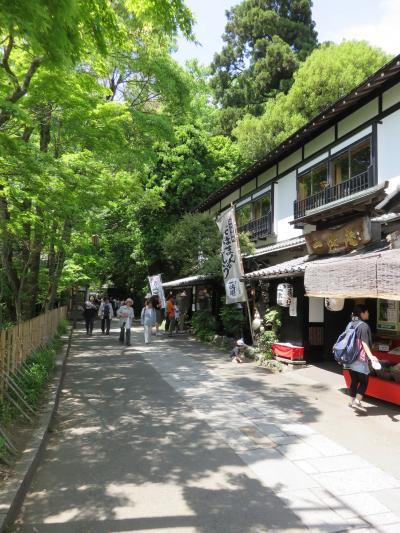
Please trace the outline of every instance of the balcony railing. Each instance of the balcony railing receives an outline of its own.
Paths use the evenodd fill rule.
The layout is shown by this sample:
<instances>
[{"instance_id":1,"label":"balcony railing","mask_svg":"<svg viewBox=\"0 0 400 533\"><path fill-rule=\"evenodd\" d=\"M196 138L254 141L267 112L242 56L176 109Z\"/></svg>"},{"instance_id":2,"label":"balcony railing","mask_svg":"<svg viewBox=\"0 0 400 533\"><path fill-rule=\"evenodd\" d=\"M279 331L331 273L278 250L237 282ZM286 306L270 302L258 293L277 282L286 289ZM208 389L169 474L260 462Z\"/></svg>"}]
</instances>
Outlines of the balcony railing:
<instances>
[{"instance_id":1,"label":"balcony railing","mask_svg":"<svg viewBox=\"0 0 400 533\"><path fill-rule=\"evenodd\" d=\"M258 239L267 237L267 236L272 234L272 212L269 212L268 214L258 219L253 220L250 222L238 227L238 232L246 232L250 233L250 240L254 241Z\"/></svg>"},{"instance_id":2,"label":"balcony railing","mask_svg":"<svg viewBox=\"0 0 400 533\"><path fill-rule=\"evenodd\" d=\"M374 177L373 168L371 165L367 171L357 175L346 181L331 187L327 187L323 190L302 200L294 202L294 219L301 218L306 215L306 211L314 209L325 205L337 200L343 199L349 196L367 189L374 185Z\"/></svg>"}]
</instances>

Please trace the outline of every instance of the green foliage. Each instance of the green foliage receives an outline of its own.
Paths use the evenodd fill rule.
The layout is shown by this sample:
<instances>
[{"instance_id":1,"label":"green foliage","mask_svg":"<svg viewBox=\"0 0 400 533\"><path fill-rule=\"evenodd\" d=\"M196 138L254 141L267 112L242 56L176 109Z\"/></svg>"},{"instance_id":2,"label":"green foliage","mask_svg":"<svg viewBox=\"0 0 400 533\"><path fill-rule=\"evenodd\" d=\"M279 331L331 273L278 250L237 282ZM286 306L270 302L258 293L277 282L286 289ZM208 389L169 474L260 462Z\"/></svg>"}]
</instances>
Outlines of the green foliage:
<instances>
[{"instance_id":1,"label":"green foliage","mask_svg":"<svg viewBox=\"0 0 400 533\"><path fill-rule=\"evenodd\" d=\"M221 272L220 245L220 235L216 224L213 218L207 213L198 213L192 214L188 213L180 220L172 226L166 235L162 244L164 256L173 263L174 269L179 275L202 274L212 274L219 275Z\"/></svg>"},{"instance_id":2,"label":"green foliage","mask_svg":"<svg viewBox=\"0 0 400 533\"><path fill-rule=\"evenodd\" d=\"M31 354L27 359L23 371L23 377L19 374L15 374L14 378L21 391L26 401L33 407L37 406L42 396L44 388L48 381L54 367L55 357L62 345L62 342L59 336L65 332L68 324L66 321L61 321L58 328L58 332L54 339L45 346ZM0 401L0 424L6 425L14 421L20 414L12 403L4 397ZM0 456L3 450L0 442Z\"/></svg>"},{"instance_id":3,"label":"green foliage","mask_svg":"<svg viewBox=\"0 0 400 533\"><path fill-rule=\"evenodd\" d=\"M194 334L201 340L211 342L217 330L217 323L215 318L207 309L202 311L198 311L193 314L192 321L192 326Z\"/></svg>"},{"instance_id":4,"label":"green foliage","mask_svg":"<svg viewBox=\"0 0 400 533\"><path fill-rule=\"evenodd\" d=\"M279 91L287 91L291 84L293 74L296 70L300 61L304 60L317 44L317 37L312 19L310 0L261 0L244 0L226 13L228 19L223 37L224 46L221 52L215 55L212 67L213 78L211 82L214 89L217 102L221 104L225 111L221 116L223 131L229 134L243 110L255 115L262 114L264 103Z\"/></svg>"},{"instance_id":5,"label":"green foliage","mask_svg":"<svg viewBox=\"0 0 400 533\"><path fill-rule=\"evenodd\" d=\"M275 306L266 310L264 317L264 324L267 329L259 336L258 341L258 347L262 354L260 361L268 360L273 359L272 345L279 341L278 334L279 329L282 324L282 311L280 307Z\"/></svg>"},{"instance_id":6,"label":"green foliage","mask_svg":"<svg viewBox=\"0 0 400 533\"><path fill-rule=\"evenodd\" d=\"M120 270L131 271L132 255L141 247L140 223L132 220L154 197L153 191L143 194L143 170L155 160L157 144L173 139L174 127L189 111L192 83L190 75L170 57L171 39L180 31L191 38L192 15L182 0L125 0L111 3L107 0L60 2L37 0L5 3L0 0L0 29L4 46L0 53L0 183L1 296L7 298L0 317L18 321L30 318L36 311L38 302L44 308L53 308L59 291L72 285L109 282L111 274L113 244L109 238L114 231L109 222L127 206L120 240L115 245L119 252L116 262L123 258ZM101 247L96 249L90 244L93 232L101 235Z\"/></svg>"},{"instance_id":7,"label":"green foliage","mask_svg":"<svg viewBox=\"0 0 400 533\"><path fill-rule=\"evenodd\" d=\"M273 306L273 307L267 309L264 316L264 323L266 327L272 329L272 330L277 332L281 326L282 324L282 310L281 308L277 306Z\"/></svg>"},{"instance_id":8,"label":"green foliage","mask_svg":"<svg viewBox=\"0 0 400 533\"><path fill-rule=\"evenodd\" d=\"M234 304L229 305L223 304L219 312L219 316L223 325L223 329L226 334L231 337L241 337L242 333L244 317L243 315L243 311Z\"/></svg>"},{"instance_id":9,"label":"green foliage","mask_svg":"<svg viewBox=\"0 0 400 533\"><path fill-rule=\"evenodd\" d=\"M388 61L389 57L379 49L372 47L366 42L349 41L339 44L327 43L312 52L294 75L294 83L287 94L280 93L266 104L264 114L258 118L250 115L245 116L237 125L233 132L237 139L240 152L254 160L264 157L267 153L306 123L357 85Z\"/></svg>"},{"instance_id":10,"label":"green foliage","mask_svg":"<svg viewBox=\"0 0 400 533\"><path fill-rule=\"evenodd\" d=\"M273 359L272 345L277 342L278 342L278 338L276 332L272 330L268 330L263 332L260 336L258 340L258 346L262 353L261 361L266 360Z\"/></svg>"}]
</instances>

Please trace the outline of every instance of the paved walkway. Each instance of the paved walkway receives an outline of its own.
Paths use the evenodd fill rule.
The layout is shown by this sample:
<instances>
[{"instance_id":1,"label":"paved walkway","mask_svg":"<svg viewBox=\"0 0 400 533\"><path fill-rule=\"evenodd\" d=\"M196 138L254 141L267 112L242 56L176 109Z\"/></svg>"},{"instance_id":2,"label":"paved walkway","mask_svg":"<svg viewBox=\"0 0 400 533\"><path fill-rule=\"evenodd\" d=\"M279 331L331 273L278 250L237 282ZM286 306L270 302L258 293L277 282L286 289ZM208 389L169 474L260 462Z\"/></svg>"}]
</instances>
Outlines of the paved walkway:
<instances>
[{"instance_id":1,"label":"paved walkway","mask_svg":"<svg viewBox=\"0 0 400 533\"><path fill-rule=\"evenodd\" d=\"M399 410L377 404L377 417L360 417L347 408L344 396L328 383L320 382L318 369L301 370L283 375L269 375L252 364L234 365L208 347L183 337L171 339L158 336L150 346L144 346L141 331L136 328L132 347L123 349L118 345L115 331L111 337L78 335L74 338L57 423L15 529L20 532L79 533L127 532L132 531L159 532L249 533L279 531L290 533L309 531L398 533L400 529L400 476L390 471L390 464L399 463ZM372 447L362 446L368 436L393 452L392 460L380 460L380 448L374 456ZM343 441L351 429L354 437L349 448ZM330 425L325 411L332 413Z\"/></svg>"}]
</instances>

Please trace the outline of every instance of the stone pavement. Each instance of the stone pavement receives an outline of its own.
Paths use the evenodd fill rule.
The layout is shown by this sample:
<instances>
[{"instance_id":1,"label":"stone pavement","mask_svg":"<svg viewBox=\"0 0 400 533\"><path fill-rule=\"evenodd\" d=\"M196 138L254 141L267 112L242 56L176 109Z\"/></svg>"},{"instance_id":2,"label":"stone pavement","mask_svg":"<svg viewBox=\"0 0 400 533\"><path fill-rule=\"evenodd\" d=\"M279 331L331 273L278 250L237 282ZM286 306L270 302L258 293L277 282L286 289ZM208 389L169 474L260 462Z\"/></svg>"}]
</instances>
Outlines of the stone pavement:
<instances>
[{"instance_id":1,"label":"stone pavement","mask_svg":"<svg viewBox=\"0 0 400 533\"><path fill-rule=\"evenodd\" d=\"M379 455L359 445L358 437L367 440L377 426L379 430L378 443L390 450L390 441L393 435L393 463L398 462L398 410L392 408L375 418L357 416L348 407L342 394L318 380L318 369L302 370L283 375L269 375L252 364L235 365L209 347L181 336L171 339L158 336L150 346L144 346L141 330L136 328L132 347L123 349L116 343L116 332L110 337L77 335L73 343L56 427L14 530L22 532L77 533L142 531L248 533L278 531L291 533L309 531L398 533L400 529L400 476L390 474L390 460L379 463ZM327 423L324 409L329 412L335 427Z\"/></svg>"}]
</instances>

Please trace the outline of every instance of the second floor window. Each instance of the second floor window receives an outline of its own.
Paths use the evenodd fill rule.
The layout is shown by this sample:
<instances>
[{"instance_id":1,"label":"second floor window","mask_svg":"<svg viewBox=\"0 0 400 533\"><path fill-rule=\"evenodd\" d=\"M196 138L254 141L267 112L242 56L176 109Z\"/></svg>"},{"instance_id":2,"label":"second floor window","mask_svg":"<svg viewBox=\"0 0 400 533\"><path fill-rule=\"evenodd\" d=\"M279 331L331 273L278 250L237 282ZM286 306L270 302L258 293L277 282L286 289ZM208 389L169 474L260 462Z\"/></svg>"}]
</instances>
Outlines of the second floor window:
<instances>
[{"instance_id":1,"label":"second floor window","mask_svg":"<svg viewBox=\"0 0 400 533\"><path fill-rule=\"evenodd\" d=\"M243 226L253 221L261 219L269 214L271 210L271 193L270 190L267 194L248 203L243 206L236 211L236 218L238 227Z\"/></svg>"},{"instance_id":2,"label":"second floor window","mask_svg":"<svg viewBox=\"0 0 400 533\"><path fill-rule=\"evenodd\" d=\"M330 160L317 165L298 177L297 183L298 185L297 192L298 201L304 200L324 190L326 187L338 185L368 171L371 164L371 140L369 138L361 142L330 158Z\"/></svg>"},{"instance_id":3,"label":"second floor window","mask_svg":"<svg viewBox=\"0 0 400 533\"><path fill-rule=\"evenodd\" d=\"M328 184L328 167L326 162L313 168L309 171L298 178L298 200L302 200L319 192L325 188Z\"/></svg>"},{"instance_id":4,"label":"second floor window","mask_svg":"<svg viewBox=\"0 0 400 533\"><path fill-rule=\"evenodd\" d=\"M371 163L371 154L370 139L368 139L354 146L339 155L331 161L332 169L332 185L336 185L354 177L367 171Z\"/></svg>"}]
</instances>

